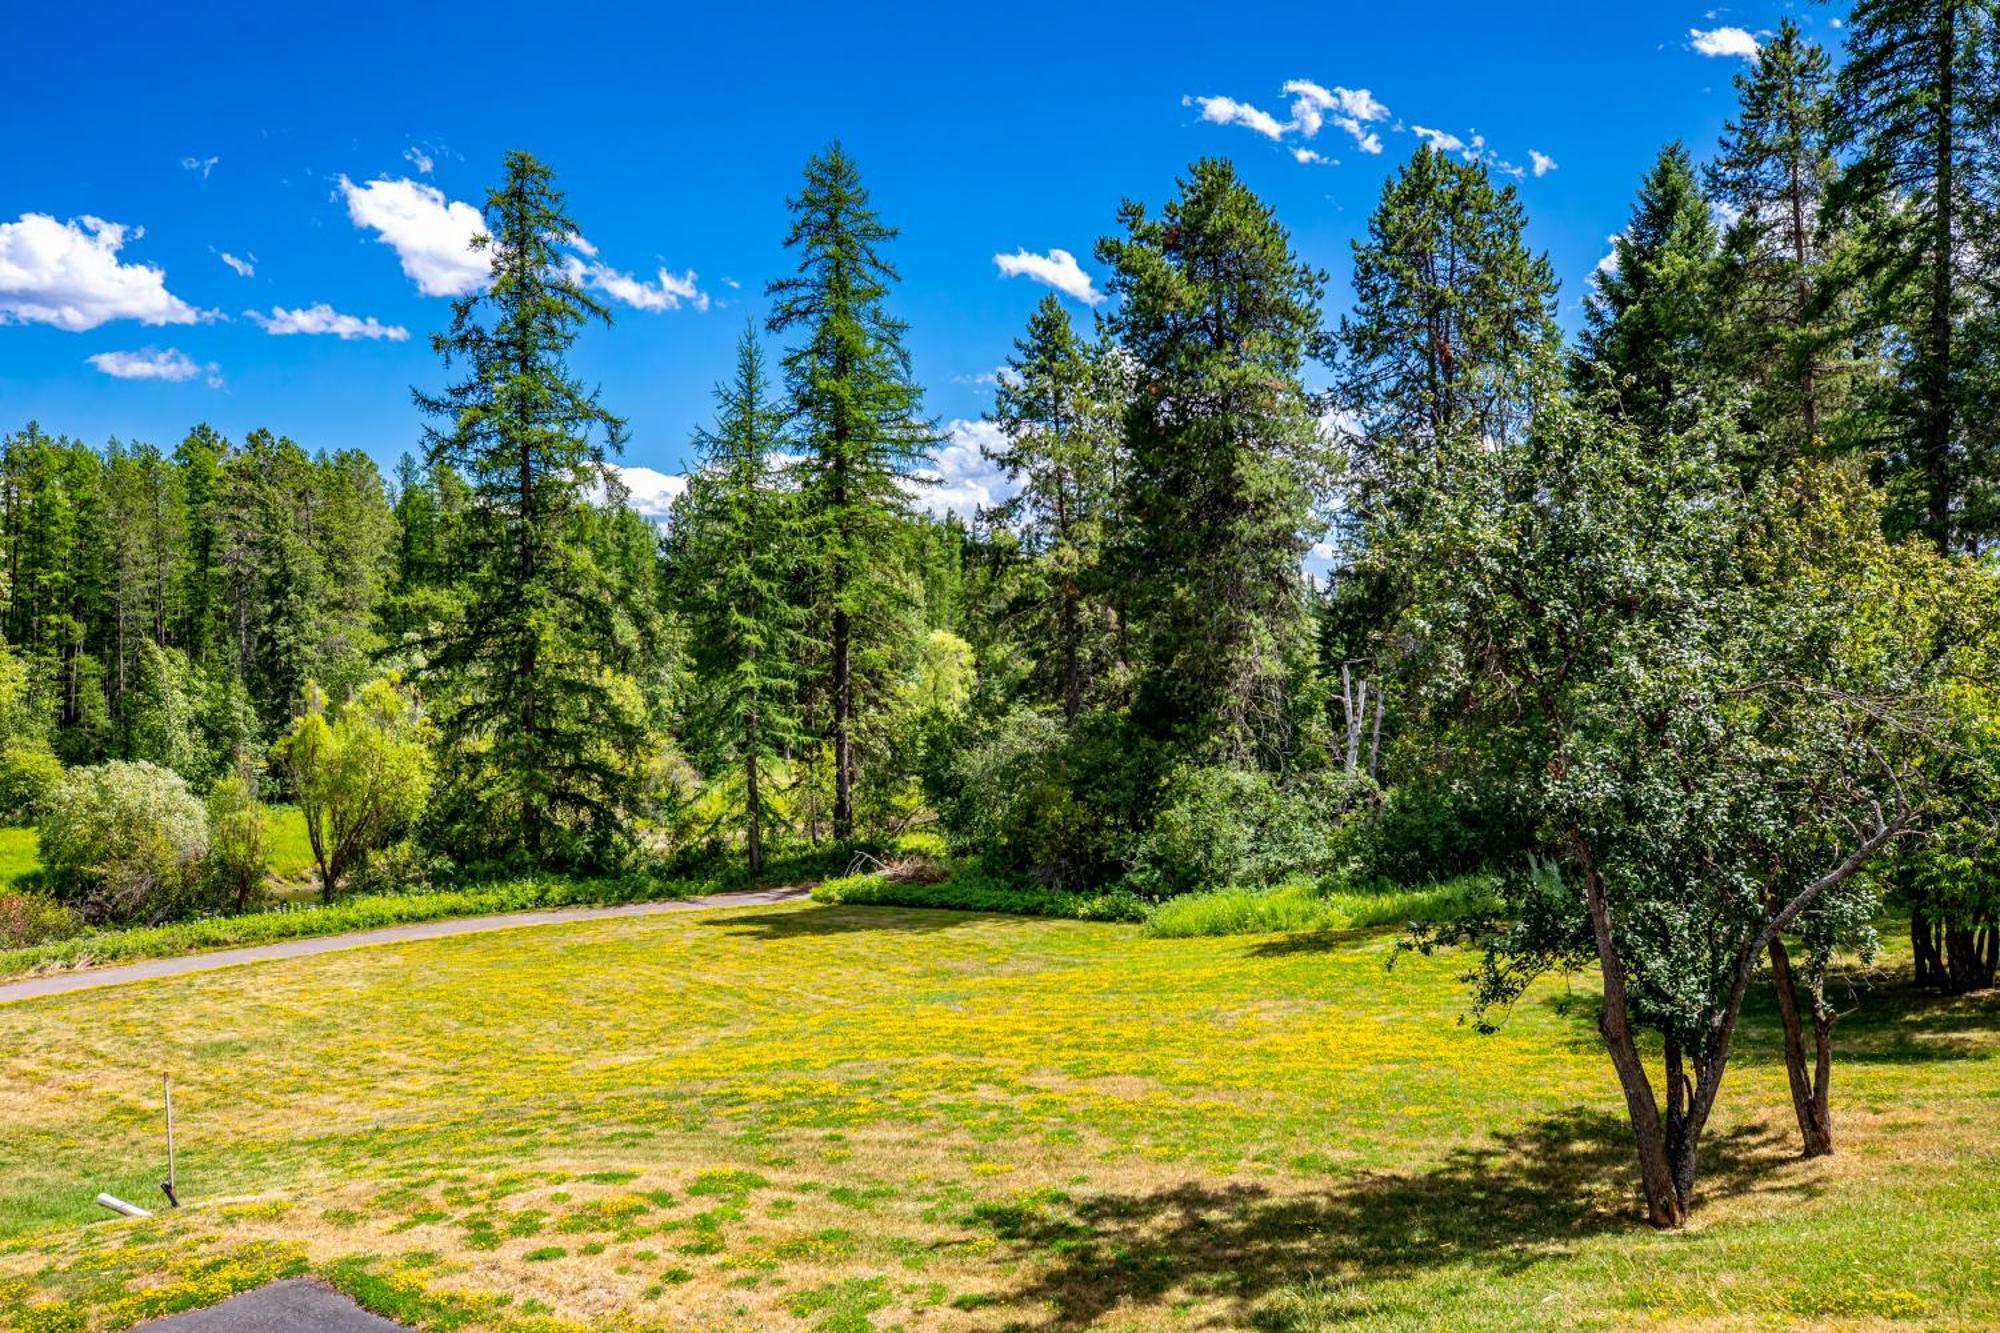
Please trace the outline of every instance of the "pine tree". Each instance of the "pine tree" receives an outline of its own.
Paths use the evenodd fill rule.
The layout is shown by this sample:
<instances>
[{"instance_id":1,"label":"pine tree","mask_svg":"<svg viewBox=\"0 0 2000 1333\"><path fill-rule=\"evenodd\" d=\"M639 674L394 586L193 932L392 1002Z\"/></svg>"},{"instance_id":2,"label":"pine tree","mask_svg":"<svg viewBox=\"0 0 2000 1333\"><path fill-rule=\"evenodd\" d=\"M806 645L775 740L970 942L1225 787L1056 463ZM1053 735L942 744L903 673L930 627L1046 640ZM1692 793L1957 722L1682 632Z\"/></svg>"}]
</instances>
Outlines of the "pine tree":
<instances>
[{"instance_id":1,"label":"pine tree","mask_svg":"<svg viewBox=\"0 0 2000 1333\"><path fill-rule=\"evenodd\" d=\"M1942 552L1972 549L2000 528L1995 506L1994 403L1981 397L1980 359L1992 351L1993 268L2000 239L2000 144L1992 130L2000 108L2000 52L1996 52L1996 0L1859 0L1849 20L1848 57L1838 79L1840 129L1854 156L1835 193L1839 208L1869 231L1861 277L1876 322L1891 329L1902 354L1881 437L1889 465L1893 528L1919 532Z\"/></svg>"},{"instance_id":2,"label":"pine tree","mask_svg":"<svg viewBox=\"0 0 2000 1333\"><path fill-rule=\"evenodd\" d=\"M486 198L487 232L473 243L492 257L491 287L457 300L450 329L432 340L448 367L462 364L466 375L439 395L416 393L419 406L442 423L426 430L430 466L459 470L471 488L463 528L466 581L463 611L441 634L427 666L452 759L447 816L459 841L490 856L561 862L600 861L623 833L637 785L630 762L644 728L631 682L613 669L618 603L630 593L604 572L578 531L590 488L601 483L607 452L622 445L623 425L569 371L565 356L583 325L610 315L566 270L558 246L577 232L548 168L524 151L507 155L504 182Z\"/></svg>"},{"instance_id":3,"label":"pine tree","mask_svg":"<svg viewBox=\"0 0 2000 1333\"><path fill-rule=\"evenodd\" d=\"M1046 697L1058 701L1066 721L1074 723L1104 662L1112 625L1103 553L1116 519L1122 395L1117 389L1113 357L1078 336L1060 299L1052 293L1041 300L999 381L992 418L1005 443L982 451L1018 489L986 515L1012 534L1030 567L1027 590L1009 612Z\"/></svg>"},{"instance_id":4,"label":"pine tree","mask_svg":"<svg viewBox=\"0 0 2000 1333\"><path fill-rule=\"evenodd\" d=\"M1854 369L1842 348L1843 323L1834 293L1830 249L1838 240L1824 206L1836 166L1830 60L1822 47L1803 38L1795 21L1785 18L1776 36L1764 44L1751 71L1736 76L1739 116L1725 126L1718 157L1706 174L1711 193L1736 217L1725 238L1723 284L1729 336L1723 346L1733 377L1751 391L1748 424L1764 441L1763 462L1778 463L1823 449L1839 429L1833 418L1845 404Z\"/></svg>"},{"instance_id":5,"label":"pine tree","mask_svg":"<svg viewBox=\"0 0 2000 1333\"><path fill-rule=\"evenodd\" d=\"M802 335L783 358L793 423L805 456L798 471L815 614L823 618L828 662L828 729L834 768L833 836L842 840L853 837L857 714L877 702L866 697L856 667L865 650L905 642L910 598L897 579L909 505L905 485L920 475L935 439L902 341L906 326L887 312L885 301L898 275L881 251L897 234L876 213L854 163L837 142L807 163L804 186L787 204L795 216L785 244L799 254L796 273L769 285L775 304L766 326L770 332Z\"/></svg>"},{"instance_id":6,"label":"pine tree","mask_svg":"<svg viewBox=\"0 0 2000 1333\"><path fill-rule=\"evenodd\" d=\"M1338 336L1340 359L1335 399L1352 424L1357 517L1391 506L1412 481L1434 473L1457 441L1510 441L1517 437L1531 413L1536 372L1552 355L1557 337L1554 313L1557 284L1546 257L1532 253L1523 242L1524 210L1512 185L1495 189L1484 162L1460 162L1425 145L1384 187L1365 239L1354 241L1354 313L1342 320Z\"/></svg>"},{"instance_id":7,"label":"pine tree","mask_svg":"<svg viewBox=\"0 0 2000 1333\"><path fill-rule=\"evenodd\" d=\"M1140 679L1133 715L1145 733L1175 750L1212 761L1279 767L1293 748L1291 665L1306 650L1307 624L1301 563L1311 541L1315 487L1323 457L1312 401L1301 381L1304 360L1320 343L1319 309L1325 275L1299 261L1270 208L1241 183L1226 160L1198 161L1157 217L1132 200L1119 209L1126 236L1104 239L1097 249L1120 303L1105 328L1131 359L1133 382L1125 423L1129 457L1120 566L1137 635Z\"/></svg>"},{"instance_id":8,"label":"pine tree","mask_svg":"<svg viewBox=\"0 0 2000 1333\"><path fill-rule=\"evenodd\" d=\"M1686 428L1715 387L1719 236L1686 148L1676 141L1664 148L1642 184L1626 229L1614 242L1614 263L1598 272L1581 347L1579 377L1603 384L1613 392L1622 414L1649 431Z\"/></svg>"},{"instance_id":9,"label":"pine tree","mask_svg":"<svg viewBox=\"0 0 2000 1333\"><path fill-rule=\"evenodd\" d=\"M737 767L743 782L744 845L751 874L762 874L765 860L764 766L783 755L798 731L793 695L799 612L789 597L788 576L797 563L795 499L781 486L782 411L770 402L763 355L753 330L747 327L739 342L735 378L716 388L717 421L696 435L697 465L674 507L667 545L667 562L675 603L686 619L696 697L685 739L697 764Z\"/></svg>"}]
</instances>

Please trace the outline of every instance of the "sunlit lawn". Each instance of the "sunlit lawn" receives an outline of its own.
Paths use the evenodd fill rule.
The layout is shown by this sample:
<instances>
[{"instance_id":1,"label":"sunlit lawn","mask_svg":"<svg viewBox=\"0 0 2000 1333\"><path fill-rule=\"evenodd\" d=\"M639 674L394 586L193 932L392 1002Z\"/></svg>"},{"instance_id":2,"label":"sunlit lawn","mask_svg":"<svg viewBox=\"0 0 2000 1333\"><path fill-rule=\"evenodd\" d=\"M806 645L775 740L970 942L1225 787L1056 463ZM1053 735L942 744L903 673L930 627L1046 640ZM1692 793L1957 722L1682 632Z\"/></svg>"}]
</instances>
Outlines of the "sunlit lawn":
<instances>
[{"instance_id":1,"label":"sunlit lawn","mask_svg":"<svg viewBox=\"0 0 2000 1333\"><path fill-rule=\"evenodd\" d=\"M0 1007L0 1320L28 1328L119 1327L293 1271L319 1272L384 1312L434 1327L995 1328L1818 1326L1981 1327L2000 1321L2000 999L1923 1002L1885 975L1839 1029L1838 1159L1797 1163L1768 1005L1753 1013L1705 1161L1711 1192L1691 1233L1660 1237L1639 1228L1617 1099L1581 983L1538 987L1497 1037L1459 1026L1461 958L1405 958L1388 971L1389 936L1144 939L1136 928L906 910L802 905L551 927L361 951ZM182 1213L145 1223L112 1221L89 1202L99 1189L152 1203L162 1171L157 1079L166 1065L178 1084Z\"/></svg>"}]
</instances>

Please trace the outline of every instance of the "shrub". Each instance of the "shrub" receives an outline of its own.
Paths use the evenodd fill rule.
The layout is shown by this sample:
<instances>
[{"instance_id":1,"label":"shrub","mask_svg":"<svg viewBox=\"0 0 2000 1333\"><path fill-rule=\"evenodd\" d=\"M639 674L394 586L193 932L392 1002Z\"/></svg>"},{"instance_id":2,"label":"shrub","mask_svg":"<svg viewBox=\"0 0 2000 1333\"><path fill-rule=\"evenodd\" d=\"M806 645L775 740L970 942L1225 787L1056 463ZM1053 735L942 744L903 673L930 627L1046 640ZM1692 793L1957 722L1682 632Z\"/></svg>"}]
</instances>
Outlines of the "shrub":
<instances>
[{"instance_id":1,"label":"shrub","mask_svg":"<svg viewBox=\"0 0 2000 1333\"><path fill-rule=\"evenodd\" d=\"M74 769L65 776L39 826L41 858L59 897L95 917L163 919L182 904L197 881L197 873L209 842L204 809L178 774L146 762L113 762L98 766Z\"/></svg>"},{"instance_id":2,"label":"shrub","mask_svg":"<svg viewBox=\"0 0 2000 1333\"><path fill-rule=\"evenodd\" d=\"M218 780L207 798L206 811L212 840L208 871L218 896L240 913L261 893L267 877L269 854L269 820L253 781L236 774Z\"/></svg>"},{"instance_id":3,"label":"shrub","mask_svg":"<svg viewBox=\"0 0 2000 1333\"><path fill-rule=\"evenodd\" d=\"M43 895L0 889L0 949L20 948L70 938L82 932L85 923L75 911Z\"/></svg>"},{"instance_id":4,"label":"shrub","mask_svg":"<svg viewBox=\"0 0 2000 1333\"><path fill-rule=\"evenodd\" d=\"M1135 843L1127 882L1141 894L1158 898L1226 886L1267 887L1293 875L1315 876L1335 869L1344 854L1343 825L1357 806L1373 798L1373 784L1364 777L1340 774L1318 775L1282 785L1270 774L1238 768L1183 766L1169 775L1156 815Z\"/></svg>"},{"instance_id":5,"label":"shrub","mask_svg":"<svg viewBox=\"0 0 2000 1333\"><path fill-rule=\"evenodd\" d=\"M1352 891L1296 879L1265 890L1235 888L1185 895L1159 904L1148 917L1145 933L1162 938L1351 929L1455 920L1494 905L1492 883L1483 877L1473 876L1416 888L1387 888L1376 891Z\"/></svg>"},{"instance_id":6,"label":"shrub","mask_svg":"<svg viewBox=\"0 0 2000 1333\"><path fill-rule=\"evenodd\" d=\"M50 802L64 775L63 766L46 743L38 740L13 740L0 749L0 820L9 823L33 822L49 809Z\"/></svg>"},{"instance_id":7,"label":"shrub","mask_svg":"<svg viewBox=\"0 0 2000 1333\"><path fill-rule=\"evenodd\" d=\"M812 890L813 901L828 904L935 908L1093 921L1134 922L1145 919L1146 905L1128 891L1115 890L1098 893L1064 892L974 870L962 870L942 882L923 882L871 874L856 875L823 881Z\"/></svg>"},{"instance_id":8,"label":"shrub","mask_svg":"<svg viewBox=\"0 0 2000 1333\"><path fill-rule=\"evenodd\" d=\"M1363 875L1405 883L1448 878L1508 862L1521 843L1522 821L1510 817L1491 786L1438 772L1418 772L1395 784L1377 808L1353 830L1353 847Z\"/></svg>"}]
</instances>

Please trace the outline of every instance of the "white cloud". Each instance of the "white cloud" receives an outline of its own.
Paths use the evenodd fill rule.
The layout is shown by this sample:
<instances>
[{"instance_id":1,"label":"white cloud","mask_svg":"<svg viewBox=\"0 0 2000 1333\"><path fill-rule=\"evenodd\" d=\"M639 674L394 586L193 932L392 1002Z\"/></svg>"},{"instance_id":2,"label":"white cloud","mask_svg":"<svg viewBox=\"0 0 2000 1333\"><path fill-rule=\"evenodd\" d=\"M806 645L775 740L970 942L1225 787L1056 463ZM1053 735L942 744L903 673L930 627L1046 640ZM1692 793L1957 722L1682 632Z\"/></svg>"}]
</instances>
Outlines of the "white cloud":
<instances>
[{"instance_id":1,"label":"white cloud","mask_svg":"<svg viewBox=\"0 0 2000 1333\"><path fill-rule=\"evenodd\" d=\"M1607 237L1607 242L1611 248L1596 264L1593 271L1593 276L1611 275L1617 273L1619 268L1618 244L1622 239L1622 233L1615 233Z\"/></svg>"},{"instance_id":2,"label":"white cloud","mask_svg":"<svg viewBox=\"0 0 2000 1333\"><path fill-rule=\"evenodd\" d=\"M134 319L150 325L194 323L205 316L165 289L163 269L149 265L121 263L117 257L129 233L135 240L144 232L90 216L63 222L42 213L24 213L16 223L0 223L0 322L47 323L73 332L87 330L113 319Z\"/></svg>"},{"instance_id":3,"label":"white cloud","mask_svg":"<svg viewBox=\"0 0 2000 1333\"><path fill-rule=\"evenodd\" d=\"M1745 29L1734 26L1720 26L1710 30L1690 29L1688 35L1691 47L1700 54L1710 57L1731 57L1756 61L1760 48L1757 38Z\"/></svg>"},{"instance_id":4,"label":"white cloud","mask_svg":"<svg viewBox=\"0 0 2000 1333\"><path fill-rule=\"evenodd\" d=\"M1002 276L1026 276L1088 305L1097 305L1105 299L1102 293L1095 289L1091 277L1081 269L1073 254L1061 248L1052 248L1046 255L1033 253L1023 248L1012 254L994 254L993 259Z\"/></svg>"},{"instance_id":5,"label":"white cloud","mask_svg":"<svg viewBox=\"0 0 2000 1333\"><path fill-rule=\"evenodd\" d=\"M373 317L363 318L337 312L325 302L294 310L275 305L268 316L256 310L245 311L246 316L272 335L332 335L344 340L363 338L376 340L403 341L409 337L408 330L401 325L384 325Z\"/></svg>"},{"instance_id":6,"label":"white cloud","mask_svg":"<svg viewBox=\"0 0 2000 1333\"><path fill-rule=\"evenodd\" d=\"M214 364L199 365L177 349L160 350L150 348L140 351L111 351L94 354L87 358L88 363L103 373L116 379L183 382L206 373L211 387L221 387L221 380Z\"/></svg>"},{"instance_id":7,"label":"white cloud","mask_svg":"<svg viewBox=\"0 0 2000 1333\"><path fill-rule=\"evenodd\" d=\"M572 279L582 286L599 290L616 300L638 309L655 312L678 309L684 302L705 313L710 307L710 296L698 289L694 270L676 276L663 266L658 269L656 280L650 283L614 269L605 264L569 256L565 267ZM596 254L595 248L581 242L586 254Z\"/></svg>"},{"instance_id":8,"label":"white cloud","mask_svg":"<svg viewBox=\"0 0 2000 1333\"><path fill-rule=\"evenodd\" d=\"M1200 107L1203 119L1212 123L1241 125L1274 140L1281 138L1291 126L1259 108L1224 96L1183 97L1183 105L1195 105Z\"/></svg>"},{"instance_id":9,"label":"white cloud","mask_svg":"<svg viewBox=\"0 0 2000 1333\"><path fill-rule=\"evenodd\" d=\"M1304 164L1325 164L1330 165L1337 164L1337 159L1328 158L1311 149L1302 147L1294 147L1291 151L1295 161Z\"/></svg>"},{"instance_id":10,"label":"white cloud","mask_svg":"<svg viewBox=\"0 0 2000 1333\"><path fill-rule=\"evenodd\" d=\"M936 454L926 484L909 487L913 502L938 516L953 512L970 520L981 507L990 507L1008 498L1014 490L1001 469L985 457L981 445L997 449L1004 441L998 427L993 422L955 419L946 426L946 441Z\"/></svg>"},{"instance_id":11,"label":"white cloud","mask_svg":"<svg viewBox=\"0 0 2000 1333\"><path fill-rule=\"evenodd\" d=\"M1530 149L1530 159L1532 167L1532 174L1538 178L1546 175L1558 169L1559 165L1554 158L1538 150Z\"/></svg>"},{"instance_id":12,"label":"white cloud","mask_svg":"<svg viewBox=\"0 0 2000 1333\"><path fill-rule=\"evenodd\" d=\"M255 257L253 253L247 259L238 257L228 252L216 251L220 260L240 276L246 278L255 277Z\"/></svg>"},{"instance_id":13,"label":"white cloud","mask_svg":"<svg viewBox=\"0 0 2000 1333\"><path fill-rule=\"evenodd\" d=\"M1409 132L1423 139L1439 152L1455 153L1466 153L1468 146L1464 140L1452 133L1420 125L1412 124Z\"/></svg>"},{"instance_id":14,"label":"white cloud","mask_svg":"<svg viewBox=\"0 0 2000 1333\"><path fill-rule=\"evenodd\" d=\"M668 520L674 500L687 489L687 477L682 474L664 473L650 467L610 464L609 468L627 491L626 504L637 513L657 525L662 525ZM601 502L601 493L594 497Z\"/></svg>"},{"instance_id":15,"label":"white cloud","mask_svg":"<svg viewBox=\"0 0 2000 1333\"><path fill-rule=\"evenodd\" d=\"M479 211L465 202L449 201L437 188L409 179L377 179L358 186L342 174L338 183L353 223L375 231L379 240L396 251L403 270L425 295L454 296L476 291L490 279L490 251L471 249L471 240L486 231Z\"/></svg>"},{"instance_id":16,"label":"white cloud","mask_svg":"<svg viewBox=\"0 0 2000 1333\"><path fill-rule=\"evenodd\" d=\"M204 158L190 156L182 158L181 165L185 170L198 171L204 180L208 178L214 167L218 165L220 160L218 156L211 156Z\"/></svg>"},{"instance_id":17,"label":"white cloud","mask_svg":"<svg viewBox=\"0 0 2000 1333\"><path fill-rule=\"evenodd\" d=\"M1310 138L1316 135L1325 123L1330 122L1348 133L1361 151L1376 155L1383 151L1382 140L1366 125L1389 118L1390 110L1367 89L1327 88L1309 80L1295 79L1283 84L1282 93L1293 98L1291 127ZM1327 160L1316 155L1309 159L1294 152L1295 158L1302 162Z\"/></svg>"},{"instance_id":18,"label":"white cloud","mask_svg":"<svg viewBox=\"0 0 2000 1333\"><path fill-rule=\"evenodd\" d=\"M403 153L404 160L408 162L421 174L427 175L432 173L435 164L433 157L416 146L412 146Z\"/></svg>"}]
</instances>

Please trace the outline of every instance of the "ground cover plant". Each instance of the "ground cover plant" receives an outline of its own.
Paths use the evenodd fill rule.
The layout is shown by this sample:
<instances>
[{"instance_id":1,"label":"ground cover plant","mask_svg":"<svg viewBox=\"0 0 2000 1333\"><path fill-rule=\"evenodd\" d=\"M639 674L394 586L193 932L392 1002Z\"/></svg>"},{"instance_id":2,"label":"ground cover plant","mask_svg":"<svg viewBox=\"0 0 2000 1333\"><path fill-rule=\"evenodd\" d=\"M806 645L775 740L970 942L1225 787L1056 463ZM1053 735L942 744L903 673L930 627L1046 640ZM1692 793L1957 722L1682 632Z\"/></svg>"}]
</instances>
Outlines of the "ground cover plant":
<instances>
[{"instance_id":1,"label":"ground cover plant","mask_svg":"<svg viewBox=\"0 0 2000 1333\"><path fill-rule=\"evenodd\" d=\"M0 1182L0 1325L112 1329L291 1272L316 1272L381 1311L427 1328L1608 1327L1810 1323L1973 1328L2000 1318L1990 1245L2000 1214L1996 998L1932 1003L1906 988L1907 966L1842 976L1867 989L1840 1028L1842 1155L1798 1161L1770 1000L1749 1005L1692 1229L1668 1236L1633 1226L1638 1184L1586 977L1540 981L1496 1036L1460 1024L1462 956L1404 957L1390 970L1394 930L1159 940L1131 926L906 909L805 904L581 925L378 949L0 1007L0 1102L14 1165ZM157 1198L161 1067L178 1080L183 1212L133 1224L100 1216L95 1191Z\"/></svg>"}]
</instances>

